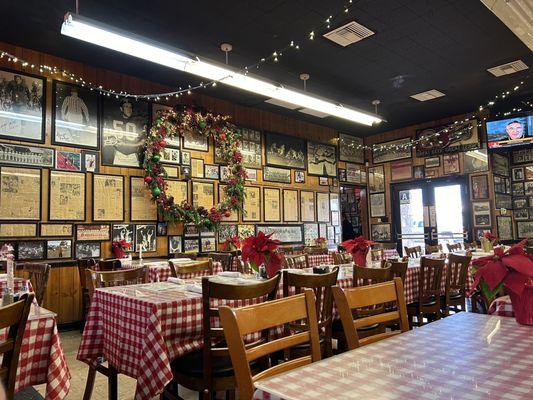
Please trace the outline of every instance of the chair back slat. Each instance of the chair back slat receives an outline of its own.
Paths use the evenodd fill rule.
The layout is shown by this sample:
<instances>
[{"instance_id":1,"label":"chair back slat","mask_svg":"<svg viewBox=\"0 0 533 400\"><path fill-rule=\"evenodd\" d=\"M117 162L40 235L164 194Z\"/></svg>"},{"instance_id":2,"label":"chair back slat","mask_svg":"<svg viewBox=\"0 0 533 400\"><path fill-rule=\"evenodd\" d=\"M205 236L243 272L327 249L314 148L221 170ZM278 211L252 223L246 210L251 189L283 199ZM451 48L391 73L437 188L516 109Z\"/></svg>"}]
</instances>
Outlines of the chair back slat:
<instances>
[{"instance_id":1,"label":"chair back slat","mask_svg":"<svg viewBox=\"0 0 533 400\"><path fill-rule=\"evenodd\" d=\"M186 274L202 274L213 275L213 260L210 258L206 259L198 259L190 264L186 263L174 263L170 260L169 262L172 277L179 277Z\"/></svg>"},{"instance_id":2,"label":"chair back slat","mask_svg":"<svg viewBox=\"0 0 533 400\"><path fill-rule=\"evenodd\" d=\"M112 271L117 270L121 268L121 263L119 259L110 259L106 260L100 260L97 265L97 269L100 271Z\"/></svg>"},{"instance_id":3,"label":"chair back slat","mask_svg":"<svg viewBox=\"0 0 533 400\"><path fill-rule=\"evenodd\" d=\"M146 283L149 281L148 276L148 268L144 266L138 268L113 271L99 271L89 270L92 282L94 288L99 288L119 286L129 285L142 283Z\"/></svg>"},{"instance_id":4,"label":"chair back slat","mask_svg":"<svg viewBox=\"0 0 533 400\"><path fill-rule=\"evenodd\" d=\"M390 267L391 271L391 274L392 278L399 277L401 278L403 284L405 285L405 282L407 273L408 265L408 261L387 261L386 266L386 267Z\"/></svg>"},{"instance_id":5,"label":"chair back slat","mask_svg":"<svg viewBox=\"0 0 533 400\"><path fill-rule=\"evenodd\" d=\"M445 263L445 259L437 259L425 257L421 257L421 262L419 276L419 303L426 303L440 296L441 281L443 270Z\"/></svg>"},{"instance_id":6,"label":"chair back slat","mask_svg":"<svg viewBox=\"0 0 533 400\"><path fill-rule=\"evenodd\" d=\"M382 249L372 249L370 250L371 256L371 260L374 261L380 261L384 260L384 250Z\"/></svg>"},{"instance_id":7,"label":"chair back slat","mask_svg":"<svg viewBox=\"0 0 533 400\"><path fill-rule=\"evenodd\" d=\"M429 254L442 252L443 249L442 244L438 244L436 245L426 245L426 254Z\"/></svg>"},{"instance_id":8,"label":"chair back slat","mask_svg":"<svg viewBox=\"0 0 533 400\"><path fill-rule=\"evenodd\" d=\"M212 253L208 253L208 257L212 259L214 262L218 262L221 264L223 271L232 271L233 261L235 257L235 253L233 252L210 252Z\"/></svg>"},{"instance_id":9,"label":"chair back slat","mask_svg":"<svg viewBox=\"0 0 533 400\"><path fill-rule=\"evenodd\" d=\"M449 253L454 253L452 252L460 251L461 249L461 245L462 244L458 243L453 244L447 243L447 246Z\"/></svg>"},{"instance_id":10,"label":"chair back slat","mask_svg":"<svg viewBox=\"0 0 533 400\"><path fill-rule=\"evenodd\" d=\"M353 271L353 285L354 287L367 285L379 283L391 280L391 267L377 268L372 268L366 267L354 266Z\"/></svg>"},{"instance_id":11,"label":"chair back slat","mask_svg":"<svg viewBox=\"0 0 533 400\"><path fill-rule=\"evenodd\" d=\"M352 262L353 260L352 254L347 252L334 252L333 255L334 264L337 265L348 264Z\"/></svg>"},{"instance_id":12,"label":"chair back slat","mask_svg":"<svg viewBox=\"0 0 533 400\"><path fill-rule=\"evenodd\" d=\"M308 256L307 254L300 254L302 255L286 256L284 259L284 264L285 268L296 269L302 269L307 268L309 267Z\"/></svg>"},{"instance_id":13,"label":"chair back slat","mask_svg":"<svg viewBox=\"0 0 533 400\"><path fill-rule=\"evenodd\" d=\"M22 270L27 273L32 284L35 295L36 300L39 305L43 305L44 296L45 294L50 271L50 265L45 263L23 263Z\"/></svg>"},{"instance_id":14,"label":"chair back slat","mask_svg":"<svg viewBox=\"0 0 533 400\"><path fill-rule=\"evenodd\" d=\"M420 257L422 252L421 247L422 246L408 247L406 246L404 247L405 253L409 258L418 258Z\"/></svg>"}]
</instances>

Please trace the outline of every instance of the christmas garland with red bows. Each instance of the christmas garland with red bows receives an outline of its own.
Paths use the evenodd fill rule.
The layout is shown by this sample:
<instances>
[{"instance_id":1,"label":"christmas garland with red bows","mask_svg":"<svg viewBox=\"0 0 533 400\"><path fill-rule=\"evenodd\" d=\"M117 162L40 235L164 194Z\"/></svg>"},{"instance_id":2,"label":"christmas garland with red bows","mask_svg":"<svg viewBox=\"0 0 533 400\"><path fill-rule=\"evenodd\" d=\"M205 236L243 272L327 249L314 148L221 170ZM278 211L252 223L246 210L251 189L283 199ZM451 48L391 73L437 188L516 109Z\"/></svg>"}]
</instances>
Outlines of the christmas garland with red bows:
<instances>
[{"instance_id":1,"label":"christmas garland with red bows","mask_svg":"<svg viewBox=\"0 0 533 400\"><path fill-rule=\"evenodd\" d=\"M150 130L145 145L143 166L145 171L145 184L157 206L159 214L167 221L171 223L179 222L192 223L200 228L211 229L217 229L222 218L231 216L232 212L242 210L246 173L242 163L242 155L239 148L240 133L233 124L229 123L229 116L215 115L206 111L187 108L182 111L169 110L160 112L153 126ZM161 160L161 154L168 143L165 141L191 132L213 139L217 152L223 162L228 164L231 176L225 189L226 200L208 210L203 207L194 207L187 201L176 204L173 197L167 194L168 187L166 182L167 174Z\"/></svg>"}]
</instances>

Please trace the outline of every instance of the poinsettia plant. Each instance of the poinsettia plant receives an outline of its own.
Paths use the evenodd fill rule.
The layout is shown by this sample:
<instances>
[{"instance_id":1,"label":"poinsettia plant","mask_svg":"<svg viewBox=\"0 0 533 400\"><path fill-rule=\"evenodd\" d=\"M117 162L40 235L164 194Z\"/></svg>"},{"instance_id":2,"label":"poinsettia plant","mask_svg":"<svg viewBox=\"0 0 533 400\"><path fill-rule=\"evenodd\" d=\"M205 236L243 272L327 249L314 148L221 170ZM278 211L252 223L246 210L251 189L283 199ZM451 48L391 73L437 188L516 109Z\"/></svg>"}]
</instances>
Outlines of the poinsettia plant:
<instances>
[{"instance_id":1,"label":"poinsettia plant","mask_svg":"<svg viewBox=\"0 0 533 400\"><path fill-rule=\"evenodd\" d=\"M499 239L496 236L491 233L492 232L488 230L483 232L483 237L488 240L492 242L495 242Z\"/></svg>"},{"instance_id":2,"label":"poinsettia plant","mask_svg":"<svg viewBox=\"0 0 533 400\"><path fill-rule=\"evenodd\" d=\"M373 241L365 239L362 235L353 239L347 240L341 243L341 246L346 249L347 252L351 253L354 261L356 265L361 266L366 266L366 257L370 248L374 243Z\"/></svg>"},{"instance_id":3,"label":"poinsettia plant","mask_svg":"<svg viewBox=\"0 0 533 400\"><path fill-rule=\"evenodd\" d=\"M256 272L259 272L259 268L261 265L265 265L267 276L270 277L274 276L281 268L284 255L277 251L281 242L278 240L272 239L272 234L267 235L260 230L257 235L246 238L242 243L242 260L249 263L250 267Z\"/></svg>"},{"instance_id":4,"label":"poinsettia plant","mask_svg":"<svg viewBox=\"0 0 533 400\"><path fill-rule=\"evenodd\" d=\"M239 236L233 236L231 237L226 239L222 246L222 250L225 251L233 251L237 250L241 248L241 243L238 237Z\"/></svg>"},{"instance_id":5,"label":"poinsettia plant","mask_svg":"<svg viewBox=\"0 0 533 400\"><path fill-rule=\"evenodd\" d=\"M132 244L123 239L121 240L117 240L113 241L112 248L114 254L116 258L123 258L124 256L124 251L132 248Z\"/></svg>"}]
</instances>

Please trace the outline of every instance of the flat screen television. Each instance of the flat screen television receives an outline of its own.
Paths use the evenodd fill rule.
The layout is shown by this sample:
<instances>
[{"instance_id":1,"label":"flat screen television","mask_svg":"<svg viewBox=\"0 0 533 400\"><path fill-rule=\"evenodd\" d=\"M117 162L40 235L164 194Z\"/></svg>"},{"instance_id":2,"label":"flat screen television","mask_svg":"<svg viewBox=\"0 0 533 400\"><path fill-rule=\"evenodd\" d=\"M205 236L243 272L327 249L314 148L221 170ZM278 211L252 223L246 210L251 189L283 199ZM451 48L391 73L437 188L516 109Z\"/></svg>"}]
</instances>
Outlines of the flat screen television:
<instances>
[{"instance_id":1,"label":"flat screen television","mask_svg":"<svg viewBox=\"0 0 533 400\"><path fill-rule=\"evenodd\" d=\"M489 148L500 148L517 146L533 144L533 115L522 115L520 116L509 117L504 119L490 120L486 123L487 140Z\"/></svg>"}]
</instances>

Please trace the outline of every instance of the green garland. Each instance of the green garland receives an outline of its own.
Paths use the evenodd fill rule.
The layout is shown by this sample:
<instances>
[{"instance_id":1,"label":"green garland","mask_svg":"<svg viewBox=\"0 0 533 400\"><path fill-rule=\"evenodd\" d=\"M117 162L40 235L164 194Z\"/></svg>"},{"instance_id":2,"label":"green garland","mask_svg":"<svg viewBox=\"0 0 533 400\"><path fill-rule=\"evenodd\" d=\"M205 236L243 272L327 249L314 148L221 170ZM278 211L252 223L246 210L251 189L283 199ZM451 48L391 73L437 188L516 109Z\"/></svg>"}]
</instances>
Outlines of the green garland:
<instances>
[{"instance_id":1,"label":"green garland","mask_svg":"<svg viewBox=\"0 0 533 400\"><path fill-rule=\"evenodd\" d=\"M150 130L145 145L143 166L145 171L145 184L157 206L159 212L165 220L171 223L181 222L186 223L192 223L202 229L217 229L222 218L231 216L233 212L242 211L246 173L242 165L242 155L239 148L241 135L234 125L229 122L229 116L215 115L211 113L188 108L182 111L167 110L159 113L154 125ZM165 141L191 132L213 139L217 152L223 162L228 164L231 176L225 189L226 200L208 210L203 207L194 208L191 204L186 201L176 205L173 197L167 194L167 185L166 180L168 176L161 161L161 154L168 143Z\"/></svg>"}]
</instances>

